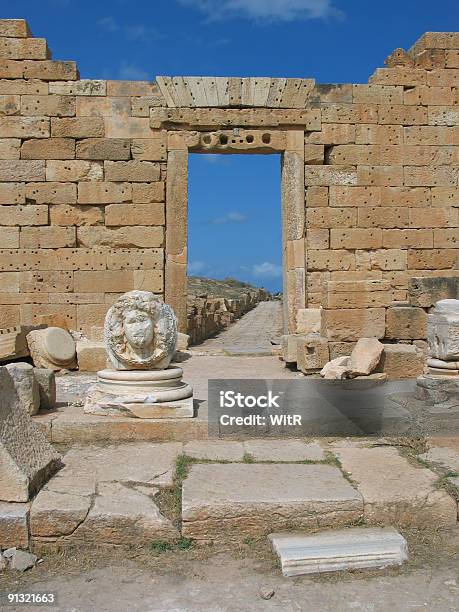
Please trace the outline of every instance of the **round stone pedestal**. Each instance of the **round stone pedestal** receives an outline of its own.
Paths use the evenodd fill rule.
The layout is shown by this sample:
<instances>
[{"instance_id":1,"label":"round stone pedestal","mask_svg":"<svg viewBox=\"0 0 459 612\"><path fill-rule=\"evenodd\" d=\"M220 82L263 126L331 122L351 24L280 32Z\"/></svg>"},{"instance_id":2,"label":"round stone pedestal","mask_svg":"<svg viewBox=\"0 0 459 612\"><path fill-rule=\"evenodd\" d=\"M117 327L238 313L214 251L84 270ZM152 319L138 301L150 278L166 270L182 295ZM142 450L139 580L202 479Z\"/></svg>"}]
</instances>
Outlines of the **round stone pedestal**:
<instances>
[{"instance_id":1,"label":"round stone pedestal","mask_svg":"<svg viewBox=\"0 0 459 612\"><path fill-rule=\"evenodd\" d=\"M193 416L193 391L191 386L182 380L183 370L178 367L170 367L164 370L103 370L98 372L98 381L89 391L84 410L87 413L111 416L129 416L137 418L181 418Z\"/></svg>"}]
</instances>

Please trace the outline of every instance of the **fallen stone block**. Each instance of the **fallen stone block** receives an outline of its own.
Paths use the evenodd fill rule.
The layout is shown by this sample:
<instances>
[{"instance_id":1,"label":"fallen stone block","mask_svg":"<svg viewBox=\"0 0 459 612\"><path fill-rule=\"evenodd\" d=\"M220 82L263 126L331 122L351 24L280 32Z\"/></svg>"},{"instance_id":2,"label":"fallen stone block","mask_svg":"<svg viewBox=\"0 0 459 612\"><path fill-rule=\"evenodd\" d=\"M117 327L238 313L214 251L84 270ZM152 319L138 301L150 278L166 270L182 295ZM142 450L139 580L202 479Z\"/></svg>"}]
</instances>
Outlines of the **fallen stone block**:
<instances>
[{"instance_id":1,"label":"fallen stone block","mask_svg":"<svg viewBox=\"0 0 459 612\"><path fill-rule=\"evenodd\" d=\"M384 349L384 345L375 338L360 338L353 350L350 357L350 366L352 371L352 375L358 376L371 374L378 364Z\"/></svg>"},{"instance_id":2,"label":"fallen stone block","mask_svg":"<svg viewBox=\"0 0 459 612\"><path fill-rule=\"evenodd\" d=\"M78 367L79 371L96 372L106 369L107 365L107 355L105 345L103 342L86 341L78 341L76 344L76 348Z\"/></svg>"},{"instance_id":3,"label":"fallen stone block","mask_svg":"<svg viewBox=\"0 0 459 612\"><path fill-rule=\"evenodd\" d=\"M333 451L341 462L343 470L349 474L364 499L364 518L368 524L386 524L419 527L436 527L455 525L457 520L457 510L456 503L445 490L437 488L438 476L429 469L411 465L405 458L401 456L396 448L390 447L358 448L354 447L335 447Z\"/></svg>"},{"instance_id":4,"label":"fallen stone block","mask_svg":"<svg viewBox=\"0 0 459 612\"><path fill-rule=\"evenodd\" d=\"M29 531L28 527L30 503L14 503L0 502L0 549L4 549L12 547L28 548L29 544Z\"/></svg>"},{"instance_id":5,"label":"fallen stone block","mask_svg":"<svg viewBox=\"0 0 459 612\"><path fill-rule=\"evenodd\" d=\"M351 371L350 357L342 356L343 357L338 357L327 363L322 369L320 373L323 378L328 379L345 379L350 377Z\"/></svg>"},{"instance_id":6,"label":"fallen stone block","mask_svg":"<svg viewBox=\"0 0 459 612\"><path fill-rule=\"evenodd\" d=\"M307 373L311 371L317 371L323 368L329 360L329 355L328 340L319 336L318 334L310 334L297 340L297 368L304 373Z\"/></svg>"},{"instance_id":7,"label":"fallen stone block","mask_svg":"<svg viewBox=\"0 0 459 612\"><path fill-rule=\"evenodd\" d=\"M55 374L53 370L44 368L34 368L33 372L35 380L37 381L39 390L40 408L45 410L49 410L54 408L56 404L56 385Z\"/></svg>"},{"instance_id":8,"label":"fallen stone block","mask_svg":"<svg viewBox=\"0 0 459 612\"><path fill-rule=\"evenodd\" d=\"M20 403L28 413L30 415L34 415L38 413L40 405L40 393L38 383L34 376L34 367L27 363L12 363L5 366L5 367L13 381Z\"/></svg>"},{"instance_id":9,"label":"fallen stone block","mask_svg":"<svg viewBox=\"0 0 459 612\"><path fill-rule=\"evenodd\" d=\"M274 550L280 558L283 575L287 577L305 574L339 571L352 571L358 569L381 569L389 566L400 565L408 558L407 542L393 527L377 528L356 527L342 530L334 530L311 535L300 533L274 533L269 535Z\"/></svg>"},{"instance_id":10,"label":"fallen stone block","mask_svg":"<svg viewBox=\"0 0 459 612\"><path fill-rule=\"evenodd\" d=\"M20 326L4 329L0 329L0 362L21 358L29 355L29 351L26 340L26 328Z\"/></svg>"},{"instance_id":11,"label":"fallen stone block","mask_svg":"<svg viewBox=\"0 0 459 612\"><path fill-rule=\"evenodd\" d=\"M1 367L0 373L0 501L27 502L30 496L37 492L53 473L60 468L60 456L48 442L44 433L34 424L26 410L20 403L14 385L7 368Z\"/></svg>"},{"instance_id":12,"label":"fallen stone block","mask_svg":"<svg viewBox=\"0 0 459 612\"><path fill-rule=\"evenodd\" d=\"M424 352L414 345L406 344L384 344L384 351L377 367L377 371L386 373L389 379L396 379L415 378L419 376L424 372L425 362Z\"/></svg>"},{"instance_id":13,"label":"fallen stone block","mask_svg":"<svg viewBox=\"0 0 459 612\"><path fill-rule=\"evenodd\" d=\"M361 516L363 506L361 496L343 476L338 468L322 464L197 464L192 466L188 477L183 484L182 503L182 535L202 542L209 541L224 543L236 542L248 537L266 535L273 530L315 528L323 526L350 524Z\"/></svg>"},{"instance_id":14,"label":"fallen stone block","mask_svg":"<svg viewBox=\"0 0 459 612\"><path fill-rule=\"evenodd\" d=\"M27 336L27 341L32 359L35 366L41 368L47 368L56 371L63 369L76 369L76 349L74 340L69 332L59 327L49 327L45 329L33 330Z\"/></svg>"}]
</instances>

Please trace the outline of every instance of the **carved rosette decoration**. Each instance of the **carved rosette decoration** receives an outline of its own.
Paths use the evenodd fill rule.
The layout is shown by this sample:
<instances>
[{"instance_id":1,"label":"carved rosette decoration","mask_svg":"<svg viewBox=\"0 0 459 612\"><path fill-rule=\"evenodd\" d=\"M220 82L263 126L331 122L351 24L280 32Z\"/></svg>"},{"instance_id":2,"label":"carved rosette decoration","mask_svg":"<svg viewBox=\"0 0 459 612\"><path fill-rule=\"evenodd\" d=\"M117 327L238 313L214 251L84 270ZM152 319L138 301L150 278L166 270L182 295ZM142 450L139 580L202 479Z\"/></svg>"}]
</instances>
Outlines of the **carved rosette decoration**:
<instances>
[{"instance_id":1,"label":"carved rosette decoration","mask_svg":"<svg viewBox=\"0 0 459 612\"><path fill-rule=\"evenodd\" d=\"M123 295L115 302L106 315L104 329L104 338L108 357L116 370L161 370L168 367L175 353L178 337L176 316L172 308L162 302L152 292L135 290Z\"/></svg>"}]
</instances>

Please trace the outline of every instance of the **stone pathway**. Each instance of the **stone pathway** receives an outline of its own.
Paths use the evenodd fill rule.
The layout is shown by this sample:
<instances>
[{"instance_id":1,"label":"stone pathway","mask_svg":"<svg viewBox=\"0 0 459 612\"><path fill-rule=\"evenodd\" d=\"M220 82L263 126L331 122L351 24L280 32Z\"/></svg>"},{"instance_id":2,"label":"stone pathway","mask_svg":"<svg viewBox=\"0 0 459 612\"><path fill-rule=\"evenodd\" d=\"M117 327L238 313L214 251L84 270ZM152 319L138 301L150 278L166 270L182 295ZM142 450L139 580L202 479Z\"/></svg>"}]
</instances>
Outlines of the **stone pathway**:
<instances>
[{"instance_id":1,"label":"stone pathway","mask_svg":"<svg viewBox=\"0 0 459 612\"><path fill-rule=\"evenodd\" d=\"M224 331L212 338L192 348L194 354L224 354L233 356L254 355L271 355L273 346L270 340L274 339L278 341L282 333L282 303L278 301L260 302L255 308L246 314Z\"/></svg>"},{"instance_id":2,"label":"stone pathway","mask_svg":"<svg viewBox=\"0 0 459 612\"><path fill-rule=\"evenodd\" d=\"M133 443L73 448L63 457L64 468L41 490L33 501L24 525L30 524L32 542L42 546L67 543L117 545L149 545L156 541L175 541L182 537L226 546L281 530L311 530L357 524L437 528L455 526L457 522L457 501L441 486L441 477L416 459L404 457L396 447L374 445L369 440L329 442L325 440L258 440L243 441L204 440L181 443ZM164 489L175 492L168 499L182 499L181 528L177 520L179 508L164 503ZM180 456L182 481L174 480L177 461Z\"/></svg>"}]
</instances>

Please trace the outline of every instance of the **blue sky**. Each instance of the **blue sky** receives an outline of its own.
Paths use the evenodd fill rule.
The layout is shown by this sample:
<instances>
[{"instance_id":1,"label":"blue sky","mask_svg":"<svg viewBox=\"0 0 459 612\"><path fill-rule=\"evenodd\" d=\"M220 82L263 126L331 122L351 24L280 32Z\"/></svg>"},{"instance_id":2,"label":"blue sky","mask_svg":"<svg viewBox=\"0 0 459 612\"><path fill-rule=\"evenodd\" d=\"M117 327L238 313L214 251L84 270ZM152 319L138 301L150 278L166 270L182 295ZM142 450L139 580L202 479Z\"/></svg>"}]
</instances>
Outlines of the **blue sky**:
<instances>
[{"instance_id":1,"label":"blue sky","mask_svg":"<svg viewBox=\"0 0 459 612\"><path fill-rule=\"evenodd\" d=\"M365 82L376 67L383 66L384 58L396 47L409 48L424 31L453 31L459 29L459 0L347 0L12 0L0 0L0 16L27 19L35 36L47 37L54 58L77 60L82 78L152 79L157 75L281 76L314 78L320 83ZM192 156L190 167L190 262L203 274L236 275L276 290L280 285L279 269L280 263L280 211L279 164L277 156L206 158L208 156ZM251 237L249 248L245 243L245 237ZM205 239L209 245L207 252L203 243Z\"/></svg>"}]
</instances>

